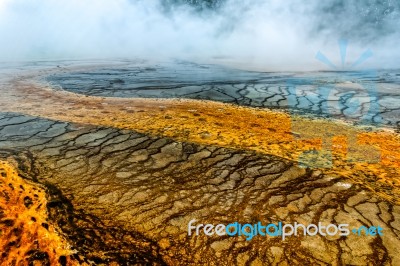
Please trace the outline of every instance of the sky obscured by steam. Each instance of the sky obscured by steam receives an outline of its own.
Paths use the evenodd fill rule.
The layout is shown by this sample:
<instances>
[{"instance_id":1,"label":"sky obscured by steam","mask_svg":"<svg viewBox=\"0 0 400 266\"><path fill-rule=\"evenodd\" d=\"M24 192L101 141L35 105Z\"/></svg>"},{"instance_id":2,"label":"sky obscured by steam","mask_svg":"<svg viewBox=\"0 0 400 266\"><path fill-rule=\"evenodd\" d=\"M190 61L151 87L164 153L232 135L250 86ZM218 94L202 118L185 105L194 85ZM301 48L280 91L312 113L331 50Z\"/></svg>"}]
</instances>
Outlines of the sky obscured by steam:
<instances>
[{"instance_id":1,"label":"sky obscured by steam","mask_svg":"<svg viewBox=\"0 0 400 266\"><path fill-rule=\"evenodd\" d=\"M347 39L349 44L347 51L346 64L351 64L367 49L372 50L373 56L365 62L364 67L385 68L398 68L400 60L400 50L398 46L400 39L400 2L371 0L359 1L332 0L324 1L305 1L251 0L117 0L112 1L102 0L0 0L0 61L19 60L117 58L133 58L158 59L175 58L208 62L222 62L237 65L243 68L253 68L269 70L297 70L330 69L314 58L317 52L322 52L335 64L339 64L340 60L338 44L338 39Z\"/></svg>"}]
</instances>

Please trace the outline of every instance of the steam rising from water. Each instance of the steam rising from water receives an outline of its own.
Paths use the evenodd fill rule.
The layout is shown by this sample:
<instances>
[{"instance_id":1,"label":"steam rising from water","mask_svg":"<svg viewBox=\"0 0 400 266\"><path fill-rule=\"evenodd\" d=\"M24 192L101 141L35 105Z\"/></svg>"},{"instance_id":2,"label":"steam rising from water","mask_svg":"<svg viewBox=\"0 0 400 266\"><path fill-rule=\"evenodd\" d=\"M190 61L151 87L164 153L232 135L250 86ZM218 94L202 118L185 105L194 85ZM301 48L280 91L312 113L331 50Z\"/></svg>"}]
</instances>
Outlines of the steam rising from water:
<instances>
[{"instance_id":1,"label":"steam rising from water","mask_svg":"<svg viewBox=\"0 0 400 266\"><path fill-rule=\"evenodd\" d=\"M154 59L177 58L210 62L214 61L238 65L244 68L256 68L266 70L295 70L330 69L315 59L316 52L321 51L335 63L340 64L339 49L337 45L337 39L345 38L349 40L347 59L349 65L356 60L364 50L371 49L375 55L363 66L380 68L399 67L400 57L398 46L400 39L400 3L396 1L381 1L375 0L357 1L334 0L305 2L294 0L285 1L271 0L121 0L110 1L102 0L81 1L77 0L62 1L42 0L0 0L0 60L13 60L115 58L141 58Z\"/></svg>"}]
</instances>

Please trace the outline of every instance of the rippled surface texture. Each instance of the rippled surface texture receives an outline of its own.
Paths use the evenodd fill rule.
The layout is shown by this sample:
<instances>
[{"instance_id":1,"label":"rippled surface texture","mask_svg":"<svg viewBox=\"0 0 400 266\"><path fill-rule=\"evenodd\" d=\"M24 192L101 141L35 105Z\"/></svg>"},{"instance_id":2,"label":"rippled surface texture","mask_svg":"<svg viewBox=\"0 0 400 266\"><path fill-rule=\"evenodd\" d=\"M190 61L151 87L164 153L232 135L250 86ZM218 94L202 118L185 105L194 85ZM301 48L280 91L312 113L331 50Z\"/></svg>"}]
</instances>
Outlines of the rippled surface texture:
<instances>
[{"instance_id":1,"label":"rippled surface texture","mask_svg":"<svg viewBox=\"0 0 400 266\"><path fill-rule=\"evenodd\" d=\"M212 65L203 65L186 62L176 62L143 66L128 63L114 68L102 67L92 70L58 73L47 77L48 81L57 86L61 86L65 90L86 95L95 96L137 98L178 98L211 100L253 107L283 108L288 110L328 117L343 117L367 121L374 123L396 126L400 126L400 97L399 93L400 83L400 70L347 72L275 73L268 73L238 70Z\"/></svg>"},{"instance_id":2,"label":"rippled surface texture","mask_svg":"<svg viewBox=\"0 0 400 266\"><path fill-rule=\"evenodd\" d=\"M63 254L66 263L116 265L137 264L200 265L399 265L400 230L399 181L398 169L400 140L395 130L399 122L400 101L398 72L353 73L265 73L234 70L223 67L180 62L153 64L142 62L42 62L4 67L1 80L0 121L0 158L16 168L20 176L47 189L47 222L56 228L70 246ZM187 224L192 219L213 224L234 222L253 223L260 221L267 223L348 223L351 227L379 225L385 230L383 236L359 236L352 234L346 237L296 236L283 240L273 237L256 237L247 242L244 237L187 236ZM61 254L37 247L29 248L53 258ZM2 233L13 227L0 216ZM15 182L7 175L1 175L2 183ZM339 118L352 122L346 123L322 117ZM40 262L42 257L30 258L28 253L20 255ZM2 234L2 244L13 240ZM25 230L36 228L34 224L26 223ZM373 109L365 118L363 108ZM313 150L315 156L306 155L306 150ZM6 199L8 195L4 189L0 197ZM329 102L322 94L328 90ZM352 123L364 125L356 128Z\"/></svg>"}]
</instances>

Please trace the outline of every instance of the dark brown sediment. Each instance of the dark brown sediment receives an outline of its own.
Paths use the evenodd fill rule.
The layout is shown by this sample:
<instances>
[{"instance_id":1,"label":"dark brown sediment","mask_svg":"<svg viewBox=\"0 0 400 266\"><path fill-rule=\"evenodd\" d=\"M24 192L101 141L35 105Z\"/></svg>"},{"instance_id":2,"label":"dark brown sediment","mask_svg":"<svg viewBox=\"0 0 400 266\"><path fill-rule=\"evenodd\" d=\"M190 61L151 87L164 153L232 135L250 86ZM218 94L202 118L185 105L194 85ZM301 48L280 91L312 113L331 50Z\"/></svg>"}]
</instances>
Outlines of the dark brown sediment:
<instances>
[{"instance_id":1,"label":"dark brown sediment","mask_svg":"<svg viewBox=\"0 0 400 266\"><path fill-rule=\"evenodd\" d=\"M56 91L51 88L35 83L28 79L27 81L14 81L4 93L0 103L4 111L21 112L29 115L70 122L127 129L155 136L162 136L195 143L239 149L251 150L284 158L297 162L301 161L301 156L308 152L317 152L317 158L310 157L306 162L313 168L321 168L324 173L339 174L363 185L383 197L394 202L399 201L400 187L400 136L392 131L376 130L370 131L341 122L292 116L286 113L262 109L242 107L217 102L175 99L132 99L85 96L63 91Z\"/></svg>"},{"instance_id":2,"label":"dark brown sediment","mask_svg":"<svg viewBox=\"0 0 400 266\"><path fill-rule=\"evenodd\" d=\"M399 244L398 232L400 210L398 206L367 189L339 175L331 175L309 169L297 167L293 162L274 156L212 146L181 142L166 138L154 137L128 130L60 122L10 113L3 115L1 131L2 157L11 160L19 160L18 169L23 173L35 173L38 182L56 187L72 205L74 212L84 220L76 223L89 231L89 245L79 244L88 254L94 254L106 248L103 244L96 245L96 235L107 235L108 228L117 228L110 232L135 236L135 254L143 254L157 262L163 261L170 265L205 264L278 264L301 265L305 263L324 264L389 264L396 265L398 260L396 248ZM379 225L384 228L384 236L349 236L345 238L331 238L298 236L286 239L257 237L248 242L242 237L211 237L187 235L187 224L192 218L202 223L228 223L233 222L250 223L260 221L264 223L288 222L317 223L348 223L352 226ZM79 243L67 226L61 228ZM154 255L145 252L151 245ZM101 226L92 228L99 220ZM10 140L7 134L13 134L14 139ZM71 227L79 232L79 227Z\"/></svg>"},{"instance_id":3,"label":"dark brown sediment","mask_svg":"<svg viewBox=\"0 0 400 266\"><path fill-rule=\"evenodd\" d=\"M54 90L28 80L18 80L1 97L0 130L0 151L2 159L13 162L20 175L47 187L49 221L59 228L68 243L76 248L81 264L97 260L98 264L114 262L123 266L129 263L183 265L221 265L302 265L306 264L333 265L398 265L400 259L398 254L400 222L398 171L399 156L399 136L389 131L370 132L342 123L289 116L285 113L236 106L208 101L106 98L85 96ZM384 228L384 236L311 237L301 236L285 239L258 236L247 242L244 237L187 236L187 223L194 218L200 223L225 224L233 222L252 223L260 221L264 223L348 223L352 227L378 225ZM333 152L333 168L299 167L297 161L302 151L312 149ZM380 151L381 159L375 162L373 156L362 161L352 161L346 156L348 148L355 149L350 155L355 157L368 147L345 141L358 139ZM322 146L322 139L333 136L330 149ZM299 132L292 132L294 119Z\"/></svg>"},{"instance_id":4,"label":"dark brown sediment","mask_svg":"<svg viewBox=\"0 0 400 266\"><path fill-rule=\"evenodd\" d=\"M133 231L127 231L117 227L108 227L97 217L87 214L82 210L76 211L70 201L62 193L59 189L49 183L41 184L34 175L36 169L30 169L29 173L23 173L20 168L19 175L12 164L0 161L0 169L2 174L1 185L2 194L0 205L2 215L0 226L2 236L0 246L2 251L0 261L1 265L30 265L36 263L43 265L165 265L160 255L157 245L140 234ZM26 155L18 158L6 158L18 165L23 169L25 165L34 163Z\"/></svg>"}]
</instances>

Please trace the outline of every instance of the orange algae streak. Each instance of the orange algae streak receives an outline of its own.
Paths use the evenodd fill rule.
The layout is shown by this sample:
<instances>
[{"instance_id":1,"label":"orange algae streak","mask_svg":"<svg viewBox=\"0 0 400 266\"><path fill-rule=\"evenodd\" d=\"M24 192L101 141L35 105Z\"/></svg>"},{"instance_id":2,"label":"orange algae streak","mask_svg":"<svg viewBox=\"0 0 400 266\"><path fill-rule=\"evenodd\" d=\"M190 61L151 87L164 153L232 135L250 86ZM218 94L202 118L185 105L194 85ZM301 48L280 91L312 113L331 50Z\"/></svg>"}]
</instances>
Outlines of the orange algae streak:
<instances>
[{"instance_id":1,"label":"orange algae streak","mask_svg":"<svg viewBox=\"0 0 400 266\"><path fill-rule=\"evenodd\" d=\"M6 162L0 160L0 185L1 189L0 198L0 265L79 265L68 259L72 252L69 248L68 243L58 233L55 226L48 222L46 205L47 203L45 190L37 185L29 182L19 177L13 166Z\"/></svg>"},{"instance_id":2,"label":"orange algae streak","mask_svg":"<svg viewBox=\"0 0 400 266\"><path fill-rule=\"evenodd\" d=\"M56 91L51 88L29 82L14 82L13 89L5 90L0 101L0 110L23 113L56 120L134 130L143 133L174 138L175 140L240 149L245 149L278 156L294 161L300 161L307 151L317 152L319 156L306 162L314 169L321 168L322 172L344 176L366 187L392 202L400 203L400 139L398 134L384 131L370 132L344 123L319 119L309 119L271 110L244 107L209 101L166 99L142 99L108 98L79 95L64 91Z\"/></svg>"}]
</instances>

